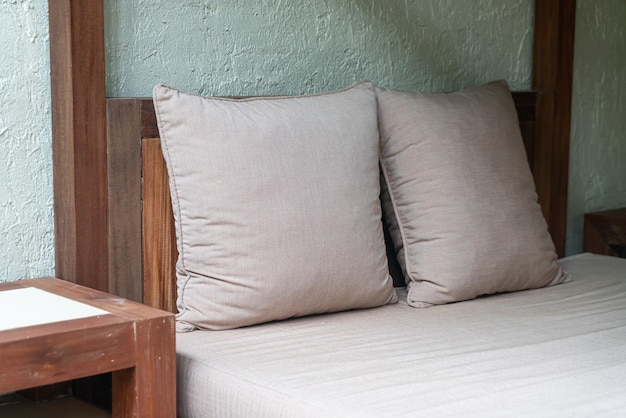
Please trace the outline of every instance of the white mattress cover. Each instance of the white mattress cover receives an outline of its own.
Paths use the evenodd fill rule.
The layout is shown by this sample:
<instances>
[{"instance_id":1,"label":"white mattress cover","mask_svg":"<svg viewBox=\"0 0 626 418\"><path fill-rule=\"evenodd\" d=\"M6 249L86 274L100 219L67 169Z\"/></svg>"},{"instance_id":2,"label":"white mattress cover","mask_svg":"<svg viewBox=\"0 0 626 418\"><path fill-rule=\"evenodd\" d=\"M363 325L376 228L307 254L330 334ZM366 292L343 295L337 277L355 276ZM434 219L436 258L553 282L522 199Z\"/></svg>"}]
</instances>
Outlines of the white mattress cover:
<instances>
[{"instance_id":1,"label":"white mattress cover","mask_svg":"<svg viewBox=\"0 0 626 418\"><path fill-rule=\"evenodd\" d=\"M398 304L374 309L308 317L229 331L199 331L177 335L179 417L343 417L492 416L623 416L626 412L626 259L584 254L560 260L564 269L574 276L572 282L548 288L484 297L477 300L423 309L408 308L402 293Z\"/></svg>"}]
</instances>

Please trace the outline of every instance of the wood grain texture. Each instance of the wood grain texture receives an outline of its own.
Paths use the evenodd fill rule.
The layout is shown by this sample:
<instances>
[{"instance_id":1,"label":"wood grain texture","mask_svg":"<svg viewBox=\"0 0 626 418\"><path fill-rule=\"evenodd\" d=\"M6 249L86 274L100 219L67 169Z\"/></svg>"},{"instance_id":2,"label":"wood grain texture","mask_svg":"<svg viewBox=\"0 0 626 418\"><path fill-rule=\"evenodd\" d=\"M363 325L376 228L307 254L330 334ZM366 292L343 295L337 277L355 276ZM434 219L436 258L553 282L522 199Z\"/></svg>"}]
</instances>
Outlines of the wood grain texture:
<instances>
[{"instance_id":1,"label":"wood grain texture","mask_svg":"<svg viewBox=\"0 0 626 418\"><path fill-rule=\"evenodd\" d=\"M176 369L175 356L170 354L175 352L175 338L174 321L170 318L157 318L138 323L135 330L136 334L136 353L145 356L141 361L137 361L135 367L117 372L113 374L113 399L117 401L113 402L113 415L123 417L160 417L167 418L176 416ZM134 392L134 396L127 395Z\"/></svg>"},{"instance_id":2,"label":"wood grain texture","mask_svg":"<svg viewBox=\"0 0 626 418\"><path fill-rule=\"evenodd\" d=\"M31 286L57 294L84 303L103 309L119 317L130 320L137 320L159 318L164 316L171 317L172 315L165 312L119 296L89 288L84 286L66 282L55 278L49 278L44 278L22 280L16 283L20 286ZM2 290L6 284L2 284Z\"/></svg>"},{"instance_id":3,"label":"wood grain texture","mask_svg":"<svg viewBox=\"0 0 626 418\"><path fill-rule=\"evenodd\" d=\"M141 150L141 101L133 99L108 99L107 104L107 155L108 189L108 230L109 292L137 301L143 301L143 282L136 279L143 276L141 230L142 203L141 198L141 177L142 173Z\"/></svg>"},{"instance_id":4,"label":"wood grain texture","mask_svg":"<svg viewBox=\"0 0 626 418\"><path fill-rule=\"evenodd\" d=\"M107 315L102 317L75 321L67 321L39 326L36 332L27 328L5 331L2 335L0 363L0 393L69 380L112 371L122 368L131 367L135 364L134 353L134 334L132 322L122 326L118 317ZM72 323L80 322L80 327Z\"/></svg>"},{"instance_id":5,"label":"wood grain texture","mask_svg":"<svg viewBox=\"0 0 626 418\"><path fill-rule=\"evenodd\" d=\"M159 138L159 133L156 117L155 111L152 99L144 98L139 99L141 104L141 138Z\"/></svg>"},{"instance_id":6,"label":"wood grain texture","mask_svg":"<svg viewBox=\"0 0 626 418\"><path fill-rule=\"evenodd\" d=\"M535 32L532 88L538 92L536 136L537 146L534 151L534 176L540 203L559 256L564 256L567 215L567 198L571 101L573 72L573 61L576 0L537 0L535 10Z\"/></svg>"},{"instance_id":7,"label":"wood grain texture","mask_svg":"<svg viewBox=\"0 0 626 418\"><path fill-rule=\"evenodd\" d=\"M101 290L108 290L107 231L107 203L104 42L103 0L55 0L49 2L49 16L52 110L53 173L55 218L55 268L57 276Z\"/></svg>"},{"instance_id":8,"label":"wood grain texture","mask_svg":"<svg viewBox=\"0 0 626 418\"><path fill-rule=\"evenodd\" d=\"M109 185L109 248L110 288L111 292L172 312L176 310L175 264L177 255L173 217L170 200L166 167L161 153L153 104L151 99L122 98L107 100L107 114ZM158 138L150 138L145 135L152 135Z\"/></svg>"},{"instance_id":9,"label":"wood grain texture","mask_svg":"<svg viewBox=\"0 0 626 418\"><path fill-rule=\"evenodd\" d=\"M178 255L176 247L176 240L173 213L169 191L169 180L165 163L158 138L143 140L143 232L144 288L144 302L149 305L172 312L176 311L176 275L175 266Z\"/></svg>"},{"instance_id":10,"label":"wood grain texture","mask_svg":"<svg viewBox=\"0 0 626 418\"><path fill-rule=\"evenodd\" d=\"M0 291L31 286L106 310L109 314L86 318L15 329L0 332L0 393L113 371L113 417L175 417L175 336L173 315L126 299L53 278L41 278L0 285Z\"/></svg>"}]
</instances>

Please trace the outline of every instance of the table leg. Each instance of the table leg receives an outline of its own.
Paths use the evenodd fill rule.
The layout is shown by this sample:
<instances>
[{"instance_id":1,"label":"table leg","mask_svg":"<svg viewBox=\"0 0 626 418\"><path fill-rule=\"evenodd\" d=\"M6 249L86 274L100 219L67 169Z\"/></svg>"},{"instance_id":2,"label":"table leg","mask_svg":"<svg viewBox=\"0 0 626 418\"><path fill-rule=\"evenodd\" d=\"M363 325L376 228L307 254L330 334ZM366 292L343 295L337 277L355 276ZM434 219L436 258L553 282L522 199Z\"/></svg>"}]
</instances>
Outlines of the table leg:
<instances>
[{"instance_id":1,"label":"table leg","mask_svg":"<svg viewBox=\"0 0 626 418\"><path fill-rule=\"evenodd\" d=\"M113 417L158 417L171 418L176 416L176 366L175 356L170 355L175 351L174 319L170 317L145 320L136 323L135 332L135 354L136 362L135 367L113 372Z\"/></svg>"}]
</instances>

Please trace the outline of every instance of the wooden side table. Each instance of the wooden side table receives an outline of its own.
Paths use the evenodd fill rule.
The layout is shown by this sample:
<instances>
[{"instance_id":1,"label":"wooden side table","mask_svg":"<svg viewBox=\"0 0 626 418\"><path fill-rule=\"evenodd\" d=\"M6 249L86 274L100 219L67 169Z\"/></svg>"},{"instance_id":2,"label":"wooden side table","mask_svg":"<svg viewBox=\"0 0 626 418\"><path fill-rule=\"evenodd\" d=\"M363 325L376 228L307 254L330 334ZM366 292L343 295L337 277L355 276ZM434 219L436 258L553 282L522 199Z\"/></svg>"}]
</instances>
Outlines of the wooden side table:
<instances>
[{"instance_id":1,"label":"wooden side table","mask_svg":"<svg viewBox=\"0 0 626 418\"><path fill-rule=\"evenodd\" d=\"M100 315L4 330L0 332L0 394L109 372L113 375L113 417L176 417L175 327L173 314L115 296L54 278L39 278L0 284L0 292L14 289L35 288L107 311ZM29 307L25 302L23 309L28 311Z\"/></svg>"},{"instance_id":2,"label":"wooden side table","mask_svg":"<svg viewBox=\"0 0 626 418\"><path fill-rule=\"evenodd\" d=\"M626 208L622 208L613 210L584 214L584 228L583 251L626 258Z\"/></svg>"}]
</instances>

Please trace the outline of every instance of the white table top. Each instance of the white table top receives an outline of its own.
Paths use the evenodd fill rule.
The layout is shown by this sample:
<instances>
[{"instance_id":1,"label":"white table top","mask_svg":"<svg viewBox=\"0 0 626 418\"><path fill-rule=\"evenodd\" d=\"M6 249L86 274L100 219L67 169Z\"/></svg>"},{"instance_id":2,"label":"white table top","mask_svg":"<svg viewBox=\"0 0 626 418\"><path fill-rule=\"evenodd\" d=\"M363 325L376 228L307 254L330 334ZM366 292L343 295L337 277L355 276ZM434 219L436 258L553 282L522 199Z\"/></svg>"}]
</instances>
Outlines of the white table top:
<instances>
[{"instance_id":1,"label":"white table top","mask_svg":"<svg viewBox=\"0 0 626 418\"><path fill-rule=\"evenodd\" d=\"M107 314L107 311L42 290L32 287L0 291L0 331L28 326L44 324Z\"/></svg>"}]
</instances>

